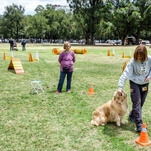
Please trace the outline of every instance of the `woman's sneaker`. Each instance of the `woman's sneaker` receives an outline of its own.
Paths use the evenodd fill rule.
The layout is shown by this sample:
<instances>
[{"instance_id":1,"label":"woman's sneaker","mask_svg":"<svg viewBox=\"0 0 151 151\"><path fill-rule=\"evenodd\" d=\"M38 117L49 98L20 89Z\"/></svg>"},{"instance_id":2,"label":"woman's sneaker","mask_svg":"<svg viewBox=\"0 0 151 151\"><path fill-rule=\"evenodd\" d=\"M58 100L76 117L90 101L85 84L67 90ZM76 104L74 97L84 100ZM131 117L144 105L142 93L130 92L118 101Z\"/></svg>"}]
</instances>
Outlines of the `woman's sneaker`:
<instances>
[{"instance_id":1,"label":"woman's sneaker","mask_svg":"<svg viewBox=\"0 0 151 151\"><path fill-rule=\"evenodd\" d=\"M140 125L136 125L136 132L140 133L142 130L142 126Z\"/></svg>"},{"instance_id":2,"label":"woman's sneaker","mask_svg":"<svg viewBox=\"0 0 151 151\"><path fill-rule=\"evenodd\" d=\"M57 89L56 92L56 94L59 94L60 93Z\"/></svg>"}]
</instances>

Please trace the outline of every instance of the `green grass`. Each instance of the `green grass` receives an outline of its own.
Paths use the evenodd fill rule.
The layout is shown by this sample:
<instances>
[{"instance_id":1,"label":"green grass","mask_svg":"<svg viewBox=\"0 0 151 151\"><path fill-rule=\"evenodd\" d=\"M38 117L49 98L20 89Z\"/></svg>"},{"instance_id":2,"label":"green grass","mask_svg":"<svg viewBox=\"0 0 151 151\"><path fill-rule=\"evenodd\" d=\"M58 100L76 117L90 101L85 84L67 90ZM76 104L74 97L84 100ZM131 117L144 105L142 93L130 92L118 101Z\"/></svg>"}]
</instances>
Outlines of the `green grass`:
<instances>
[{"instance_id":1,"label":"green grass","mask_svg":"<svg viewBox=\"0 0 151 151\"><path fill-rule=\"evenodd\" d=\"M99 106L112 99L114 93L117 89L118 80L121 74L121 66L126 59L121 58L123 49L126 55L129 55L130 50L133 52L136 46L126 47L119 46L115 47L89 46L72 46L72 48L87 48L87 55L76 54L75 70L73 74L72 87L72 92L69 94L65 92L65 87L66 83L64 83L63 92L59 95L54 93L57 87L59 76L59 70L58 55L52 55L52 49L56 47L62 49L62 45L41 45L27 44L27 51L23 52L21 50L21 46L18 44L19 51L14 51L14 58L20 58L25 73L21 75L15 74L14 71L7 70L10 62L11 61L3 60L3 52L5 51L7 55L10 55L8 44L0 44L0 106L0 150L5 151L74 151L139 151L147 151L151 150L151 147L142 147L136 144L134 141L140 137L135 131L135 125L127 120L128 114L131 109L131 102L129 94L129 84L127 80L123 90L128 94L128 102L129 106L128 111L124 119L125 124L118 128L114 122L101 127L95 127L90 124L93 111ZM151 129L150 106L151 94L150 90L143 108L143 121L147 124L148 132L150 138ZM43 82L44 94L38 95L34 94L30 94L31 88L30 81L36 79ZM28 53L31 52L34 56L37 50L38 51L40 60L39 62L28 62ZM87 95L90 83L93 83L96 95L92 96ZM108 50L115 50L115 57L107 57L107 51ZM151 54L149 49L148 47L149 54Z\"/></svg>"}]
</instances>

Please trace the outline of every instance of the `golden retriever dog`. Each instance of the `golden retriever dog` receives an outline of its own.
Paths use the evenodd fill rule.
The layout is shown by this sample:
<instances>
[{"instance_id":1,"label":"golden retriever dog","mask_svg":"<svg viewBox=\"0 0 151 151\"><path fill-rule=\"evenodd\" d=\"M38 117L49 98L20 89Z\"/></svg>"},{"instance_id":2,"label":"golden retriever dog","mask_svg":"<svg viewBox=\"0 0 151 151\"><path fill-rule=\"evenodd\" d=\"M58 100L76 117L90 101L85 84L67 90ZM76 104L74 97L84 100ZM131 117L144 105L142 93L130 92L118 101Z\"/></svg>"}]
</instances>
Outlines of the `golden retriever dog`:
<instances>
[{"instance_id":1,"label":"golden retriever dog","mask_svg":"<svg viewBox=\"0 0 151 151\"><path fill-rule=\"evenodd\" d=\"M114 94L113 99L109 101L103 105L99 107L94 111L92 115L92 119L91 123L96 126L104 125L108 122L116 122L117 126L121 126L122 122L122 119L123 117L126 113L128 108L127 99L127 94L122 91L121 95L118 94L117 91Z\"/></svg>"}]
</instances>

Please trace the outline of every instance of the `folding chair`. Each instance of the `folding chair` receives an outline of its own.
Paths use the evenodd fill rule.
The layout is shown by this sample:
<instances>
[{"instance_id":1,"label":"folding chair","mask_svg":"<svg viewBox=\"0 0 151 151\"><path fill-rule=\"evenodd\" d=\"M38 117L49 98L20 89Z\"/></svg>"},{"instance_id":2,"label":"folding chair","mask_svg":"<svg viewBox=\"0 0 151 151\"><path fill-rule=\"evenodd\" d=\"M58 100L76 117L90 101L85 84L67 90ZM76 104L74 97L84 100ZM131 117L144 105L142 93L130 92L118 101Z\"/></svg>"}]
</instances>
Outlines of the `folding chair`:
<instances>
[{"instance_id":1,"label":"folding chair","mask_svg":"<svg viewBox=\"0 0 151 151\"><path fill-rule=\"evenodd\" d=\"M42 93L40 94L44 93L44 91L42 87L42 82L37 80L34 80L30 82L32 87L32 89L31 93L34 94L34 93L38 94Z\"/></svg>"}]
</instances>

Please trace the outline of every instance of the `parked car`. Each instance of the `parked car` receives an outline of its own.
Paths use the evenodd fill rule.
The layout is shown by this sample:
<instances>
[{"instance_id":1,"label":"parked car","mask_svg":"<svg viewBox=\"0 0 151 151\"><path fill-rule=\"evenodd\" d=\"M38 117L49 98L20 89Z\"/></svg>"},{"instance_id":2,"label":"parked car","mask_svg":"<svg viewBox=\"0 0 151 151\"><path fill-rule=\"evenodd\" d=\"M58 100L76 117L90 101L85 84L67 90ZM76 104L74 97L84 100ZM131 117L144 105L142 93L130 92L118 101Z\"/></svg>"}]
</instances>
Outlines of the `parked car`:
<instances>
[{"instance_id":1,"label":"parked car","mask_svg":"<svg viewBox=\"0 0 151 151\"><path fill-rule=\"evenodd\" d=\"M148 40L142 40L141 44L146 45L150 44L150 41Z\"/></svg>"},{"instance_id":2,"label":"parked car","mask_svg":"<svg viewBox=\"0 0 151 151\"><path fill-rule=\"evenodd\" d=\"M115 44L117 45L121 45L122 43L122 41L120 40L115 40Z\"/></svg>"},{"instance_id":3,"label":"parked car","mask_svg":"<svg viewBox=\"0 0 151 151\"><path fill-rule=\"evenodd\" d=\"M9 40L7 39L2 39L2 42L5 43L9 43Z\"/></svg>"},{"instance_id":4,"label":"parked car","mask_svg":"<svg viewBox=\"0 0 151 151\"><path fill-rule=\"evenodd\" d=\"M94 40L94 44L99 43L100 43L100 40Z\"/></svg>"},{"instance_id":5,"label":"parked car","mask_svg":"<svg viewBox=\"0 0 151 151\"><path fill-rule=\"evenodd\" d=\"M122 41L120 40L107 40L106 43L113 45L121 45L122 43Z\"/></svg>"},{"instance_id":6,"label":"parked car","mask_svg":"<svg viewBox=\"0 0 151 151\"><path fill-rule=\"evenodd\" d=\"M109 39L105 42L108 44L114 45L116 41L115 40L111 40Z\"/></svg>"},{"instance_id":7,"label":"parked car","mask_svg":"<svg viewBox=\"0 0 151 151\"><path fill-rule=\"evenodd\" d=\"M135 37L131 36L132 37L127 37L126 40L126 45L135 45L136 44L136 40Z\"/></svg>"}]
</instances>

